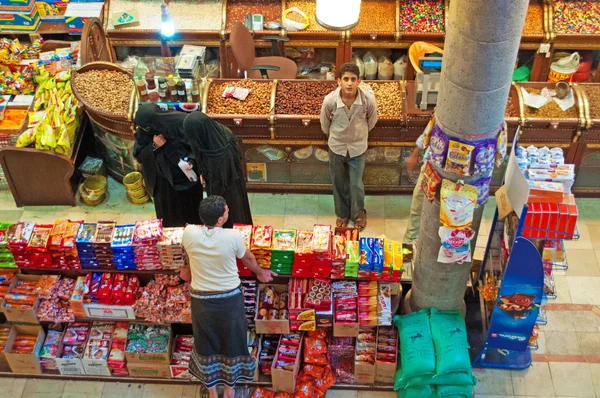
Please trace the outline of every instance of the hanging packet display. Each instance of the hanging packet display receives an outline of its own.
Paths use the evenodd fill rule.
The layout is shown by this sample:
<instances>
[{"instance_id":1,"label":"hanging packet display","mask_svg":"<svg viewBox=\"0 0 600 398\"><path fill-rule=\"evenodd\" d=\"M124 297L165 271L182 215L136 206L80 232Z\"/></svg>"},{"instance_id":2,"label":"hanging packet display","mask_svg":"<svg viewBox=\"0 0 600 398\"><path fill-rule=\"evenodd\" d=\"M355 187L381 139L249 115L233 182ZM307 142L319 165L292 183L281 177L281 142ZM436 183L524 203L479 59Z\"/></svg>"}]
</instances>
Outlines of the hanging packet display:
<instances>
[{"instance_id":1,"label":"hanging packet display","mask_svg":"<svg viewBox=\"0 0 600 398\"><path fill-rule=\"evenodd\" d=\"M445 166L445 171L467 176L470 175L470 168L472 155L475 148L475 146L460 142L461 141L450 140L448 146L448 151Z\"/></svg>"},{"instance_id":2,"label":"hanging packet display","mask_svg":"<svg viewBox=\"0 0 600 398\"><path fill-rule=\"evenodd\" d=\"M437 189L442 179L438 172L435 169L429 161L428 161L423 171L423 176L421 184L421 188L425 196L429 202L433 202L437 193Z\"/></svg>"},{"instance_id":3,"label":"hanging packet display","mask_svg":"<svg viewBox=\"0 0 600 398\"><path fill-rule=\"evenodd\" d=\"M508 139L507 134L507 125L505 121L500 131L497 141L496 153L495 164L496 167L500 167L502 164L507 153L507 143Z\"/></svg>"},{"instance_id":4,"label":"hanging packet display","mask_svg":"<svg viewBox=\"0 0 600 398\"><path fill-rule=\"evenodd\" d=\"M490 140L486 140L475 143L474 158L474 168L473 175L481 175L485 177L490 177L493 172L495 163L496 151L497 140L495 139Z\"/></svg>"},{"instance_id":5,"label":"hanging packet display","mask_svg":"<svg viewBox=\"0 0 600 398\"><path fill-rule=\"evenodd\" d=\"M473 218L473 214L478 196L478 191L475 186L465 184L460 180L455 183L449 180L443 179L441 191L440 221L445 226L455 228L465 228L471 226Z\"/></svg>"},{"instance_id":6,"label":"hanging packet display","mask_svg":"<svg viewBox=\"0 0 600 398\"><path fill-rule=\"evenodd\" d=\"M471 252L470 241L474 236L474 232L471 228L459 229L450 228L442 226L439 230L439 234L442 244L439 251L438 258L438 262L448 264L471 262Z\"/></svg>"},{"instance_id":7,"label":"hanging packet display","mask_svg":"<svg viewBox=\"0 0 600 398\"><path fill-rule=\"evenodd\" d=\"M483 178L476 182L472 183L473 186L477 187L478 192L477 197L477 204L478 206L484 204L487 200L489 196L491 177L485 177L487 178Z\"/></svg>"},{"instance_id":8,"label":"hanging packet display","mask_svg":"<svg viewBox=\"0 0 600 398\"><path fill-rule=\"evenodd\" d=\"M444 160L448 149L448 139L439 126L435 124L432 129L430 137L429 144L426 155L426 159L431 162L438 167L442 168L444 164Z\"/></svg>"}]
</instances>

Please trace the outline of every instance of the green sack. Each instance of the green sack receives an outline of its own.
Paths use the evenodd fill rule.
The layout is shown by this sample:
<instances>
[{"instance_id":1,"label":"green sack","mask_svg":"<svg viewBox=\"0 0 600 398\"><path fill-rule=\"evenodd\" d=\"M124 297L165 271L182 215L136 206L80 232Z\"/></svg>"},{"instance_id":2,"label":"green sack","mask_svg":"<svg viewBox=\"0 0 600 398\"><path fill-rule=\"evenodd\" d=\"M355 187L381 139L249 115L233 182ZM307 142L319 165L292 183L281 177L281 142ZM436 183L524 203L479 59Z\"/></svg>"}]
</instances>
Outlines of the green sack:
<instances>
[{"instance_id":1,"label":"green sack","mask_svg":"<svg viewBox=\"0 0 600 398\"><path fill-rule=\"evenodd\" d=\"M400 363L396 373L394 388L395 392L408 387L413 387L425 385L468 385L472 386L476 385L477 381L471 370L464 372L450 372L440 375L432 375L418 376L407 379L402 379L402 368Z\"/></svg>"},{"instance_id":2,"label":"green sack","mask_svg":"<svg viewBox=\"0 0 600 398\"><path fill-rule=\"evenodd\" d=\"M437 387L437 392L436 397L450 397L457 398L461 397L468 398L472 398L473 394L473 386L447 385L441 385Z\"/></svg>"},{"instance_id":3,"label":"green sack","mask_svg":"<svg viewBox=\"0 0 600 398\"><path fill-rule=\"evenodd\" d=\"M522 66L514 70L512 80L515 82L528 82L530 79L531 70L530 69L527 65L522 65Z\"/></svg>"},{"instance_id":4,"label":"green sack","mask_svg":"<svg viewBox=\"0 0 600 398\"><path fill-rule=\"evenodd\" d=\"M434 393L434 389L430 386L420 386L418 387L410 387L399 391L398 398L428 398L436 396Z\"/></svg>"},{"instance_id":5,"label":"green sack","mask_svg":"<svg viewBox=\"0 0 600 398\"><path fill-rule=\"evenodd\" d=\"M466 372L471 371L471 364L468 349L466 326L464 320L460 311L439 311L432 308L430 320L432 335L437 359L436 370L435 374L439 375L450 372Z\"/></svg>"},{"instance_id":6,"label":"green sack","mask_svg":"<svg viewBox=\"0 0 600 398\"><path fill-rule=\"evenodd\" d=\"M400 345L401 363L411 365L404 367L401 375L402 379L406 380L415 376L428 375L435 373L436 363L436 357L431 332L429 318L429 310L425 309L414 313L406 315L393 317L395 324L399 331Z\"/></svg>"}]
</instances>

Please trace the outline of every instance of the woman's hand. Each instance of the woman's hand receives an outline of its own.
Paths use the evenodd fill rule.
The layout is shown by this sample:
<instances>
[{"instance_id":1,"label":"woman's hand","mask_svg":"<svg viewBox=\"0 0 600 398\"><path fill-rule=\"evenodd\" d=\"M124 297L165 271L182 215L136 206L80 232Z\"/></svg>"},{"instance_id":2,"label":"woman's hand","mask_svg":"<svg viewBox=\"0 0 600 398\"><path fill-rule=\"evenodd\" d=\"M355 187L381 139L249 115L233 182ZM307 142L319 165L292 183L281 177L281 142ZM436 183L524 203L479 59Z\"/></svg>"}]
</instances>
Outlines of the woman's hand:
<instances>
[{"instance_id":1,"label":"woman's hand","mask_svg":"<svg viewBox=\"0 0 600 398\"><path fill-rule=\"evenodd\" d=\"M160 148L161 147L166 143L166 139L165 138L162 134L158 134L153 137L153 141L156 145L156 146Z\"/></svg>"},{"instance_id":2,"label":"woman's hand","mask_svg":"<svg viewBox=\"0 0 600 398\"><path fill-rule=\"evenodd\" d=\"M186 267L184 267L180 269L180 278L187 282L190 282L191 280L191 272L190 268Z\"/></svg>"},{"instance_id":3,"label":"woman's hand","mask_svg":"<svg viewBox=\"0 0 600 398\"><path fill-rule=\"evenodd\" d=\"M200 182L202 186L205 186L205 181L203 176L201 175L198 177L200 178Z\"/></svg>"}]
</instances>

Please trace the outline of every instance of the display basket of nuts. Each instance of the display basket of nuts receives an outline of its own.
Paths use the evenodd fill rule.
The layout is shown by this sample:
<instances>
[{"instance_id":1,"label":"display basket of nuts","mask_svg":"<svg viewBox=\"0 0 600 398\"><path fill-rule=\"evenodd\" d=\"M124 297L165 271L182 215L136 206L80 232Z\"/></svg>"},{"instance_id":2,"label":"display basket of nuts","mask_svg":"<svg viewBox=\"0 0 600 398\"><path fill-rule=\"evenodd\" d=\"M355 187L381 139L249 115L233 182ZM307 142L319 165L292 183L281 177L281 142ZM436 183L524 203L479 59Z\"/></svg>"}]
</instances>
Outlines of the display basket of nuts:
<instances>
[{"instance_id":1,"label":"display basket of nuts","mask_svg":"<svg viewBox=\"0 0 600 398\"><path fill-rule=\"evenodd\" d=\"M556 83L538 83L513 83L518 95L520 116L524 129L521 141L526 140L530 133L538 132L551 141L570 143L575 136L580 127L585 127L587 120L585 116L585 107L583 103L583 98L576 87L571 86L571 92L567 94L567 98L559 101L568 100L569 96L572 96L574 105L564 111L554 99L537 109L526 104L525 95L532 94L541 94L544 88L551 90L555 89ZM523 93L523 88L527 93Z\"/></svg>"},{"instance_id":2,"label":"display basket of nuts","mask_svg":"<svg viewBox=\"0 0 600 398\"><path fill-rule=\"evenodd\" d=\"M584 115L586 118L586 127L588 130L588 139L592 138L589 133L598 132L600 128L600 83L586 83L584 84L575 84L573 85L578 92L584 106Z\"/></svg>"},{"instance_id":3,"label":"display basket of nuts","mask_svg":"<svg viewBox=\"0 0 600 398\"><path fill-rule=\"evenodd\" d=\"M83 105L91 120L109 132L127 139L132 139L134 131L133 117L137 108L137 97L132 73L115 64L104 62L90 62L72 73L71 85L75 96Z\"/></svg>"},{"instance_id":4,"label":"display basket of nuts","mask_svg":"<svg viewBox=\"0 0 600 398\"><path fill-rule=\"evenodd\" d=\"M404 135L402 127L406 126L406 113L405 98L402 89L402 81L396 80L385 81L381 80L363 81L364 85L373 92L376 100L378 113L378 121L375 127L371 130L369 135L371 140L378 140L393 141L408 140Z\"/></svg>"},{"instance_id":5,"label":"display basket of nuts","mask_svg":"<svg viewBox=\"0 0 600 398\"><path fill-rule=\"evenodd\" d=\"M276 80L226 79L209 79L204 93L203 104L203 112L232 129L236 135L243 137L267 138L271 136L274 119L273 113L275 97ZM242 100L234 97L223 96L226 89L230 93L238 90L241 94L245 90L250 90L246 98Z\"/></svg>"}]
</instances>

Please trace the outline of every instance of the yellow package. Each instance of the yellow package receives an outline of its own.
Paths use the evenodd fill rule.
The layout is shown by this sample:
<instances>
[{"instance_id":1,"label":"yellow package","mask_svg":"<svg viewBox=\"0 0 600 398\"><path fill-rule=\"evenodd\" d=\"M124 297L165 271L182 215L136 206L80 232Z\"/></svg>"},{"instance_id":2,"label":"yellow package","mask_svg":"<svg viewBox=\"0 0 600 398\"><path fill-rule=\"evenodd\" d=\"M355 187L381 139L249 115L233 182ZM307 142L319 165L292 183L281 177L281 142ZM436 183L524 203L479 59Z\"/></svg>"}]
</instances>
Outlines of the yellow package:
<instances>
[{"instance_id":1,"label":"yellow package","mask_svg":"<svg viewBox=\"0 0 600 398\"><path fill-rule=\"evenodd\" d=\"M16 142L16 147L25 147L29 146L35 142L35 133L34 128L29 128L23 132L18 138Z\"/></svg>"},{"instance_id":2,"label":"yellow package","mask_svg":"<svg viewBox=\"0 0 600 398\"><path fill-rule=\"evenodd\" d=\"M443 178L441 192L440 220L443 225L447 227L461 229L469 227L472 225L474 211L476 206L478 194L478 190L475 186L466 184L462 181L454 182Z\"/></svg>"},{"instance_id":3,"label":"yellow package","mask_svg":"<svg viewBox=\"0 0 600 398\"><path fill-rule=\"evenodd\" d=\"M470 175L470 169L472 153L475 148L475 146L462 143L458 141L449 140L448 151L445 166L445 171L461 175Z\"/></svg>"}]
</instances>

